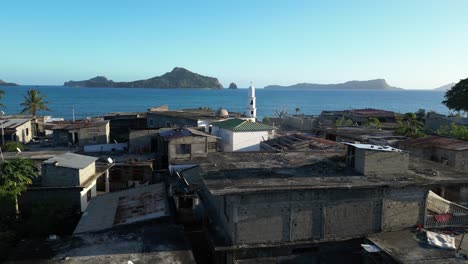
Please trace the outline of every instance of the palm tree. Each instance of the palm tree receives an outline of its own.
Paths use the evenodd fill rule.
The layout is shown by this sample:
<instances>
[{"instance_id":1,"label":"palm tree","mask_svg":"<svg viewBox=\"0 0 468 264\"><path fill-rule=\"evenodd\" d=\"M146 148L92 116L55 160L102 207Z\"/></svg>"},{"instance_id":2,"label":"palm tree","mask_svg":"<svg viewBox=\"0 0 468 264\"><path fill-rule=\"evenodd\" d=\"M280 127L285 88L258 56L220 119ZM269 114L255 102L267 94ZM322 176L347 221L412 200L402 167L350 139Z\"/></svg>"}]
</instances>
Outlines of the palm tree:
<instances>
[{"instance_id":1,"label":"palm tree","mask_svg":"<svg viewBox=\"0 0 468 264\"><path fill-rule=\"evenodd\" d=\"M46 96L41 94L38 90L32 89L34 90L29 90L25 96L24 94L24 97L25 101L19 105L24 106L24 108L20 113L20 114L29 113L34 117L36 116L36 112L40 110L50 110L47 106L48 102L47 102L43 100L47 97Z\"/></svg>"}]
</instances>

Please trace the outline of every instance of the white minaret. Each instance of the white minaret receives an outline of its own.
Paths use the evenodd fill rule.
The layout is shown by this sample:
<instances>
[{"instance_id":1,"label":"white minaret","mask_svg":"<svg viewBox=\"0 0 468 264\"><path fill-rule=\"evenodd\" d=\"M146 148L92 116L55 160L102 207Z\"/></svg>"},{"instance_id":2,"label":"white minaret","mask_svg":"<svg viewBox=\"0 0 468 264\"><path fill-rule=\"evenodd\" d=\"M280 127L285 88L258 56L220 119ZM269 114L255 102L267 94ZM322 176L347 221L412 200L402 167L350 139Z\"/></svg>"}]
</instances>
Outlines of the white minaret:
<instances>
[{"instance_id":1,"label":"white minaret","mask_svg":"<svg viewBox=\"0 0 468 264\"><path fill-rule=\"evenodd\" d=\"M247 115L247 117L254 118L255 120L256 116L256 104L255 89L251 81L250 84L248 95Z\"/></svg>"}]
</instances>

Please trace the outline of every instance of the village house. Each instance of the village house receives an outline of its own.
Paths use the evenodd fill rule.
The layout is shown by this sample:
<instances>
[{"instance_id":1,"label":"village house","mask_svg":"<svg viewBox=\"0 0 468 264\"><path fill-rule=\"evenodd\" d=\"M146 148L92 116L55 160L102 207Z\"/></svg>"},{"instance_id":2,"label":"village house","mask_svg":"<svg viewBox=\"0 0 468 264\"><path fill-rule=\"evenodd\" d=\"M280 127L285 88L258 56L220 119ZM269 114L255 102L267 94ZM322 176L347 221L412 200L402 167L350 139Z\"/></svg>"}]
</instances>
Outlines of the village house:
<instances>
[{"instance_id":1,"label":"village house","mask_svg":"<svg viewBox=\"0 0 468 264\"><path fill-rule=\"evenodd\" d=\"M115 112L113 113L109 113L104 116L104 120L110 120L110 137L111 141L124 142L128 142L129 138L129 134L130 130L147 129L147 112Z\"/></svg>"},{"instance_id":2,"label":"village house","mask_svg":"<svg viewBox=\"0 0 468 264\"><path fill-rule=\"evenodd\" d=\"M32 118L20 117L10 117L6 116L0 118L1 126L2 137L2 141L6 142L10 141L19 142L23 144L27 144L32 140L33 136L32 123L31 124Z\"/></svg>"},{"instance_id":3,"label":"village house","mask_svg":"<svg viewBox=\"0 0 468 264\"><path fill-rule=\"evenodd\" d=\"M212 123L212 134L222 139L220 146L222 150L226 152L239 151L260 151L260 142L263 141L268 140L273 132L274 128L264 124L236 118L237 119L230 119L223 121Z\"/></svg>"},{"instance_id":4,"label":"village house","mask_svg":"<svg viewBox=\"0 0 468 264\"><path fill-rule=\"evenodd\" d=\"M29 187L25 193L20 198L20 205L27 211L38 202L46 203L51 200L57 202L65 203L64 206L68 208L72 208L80 212L85 210L90 200L97 195L96 182L99 177L107 173L112 164L103 164L95 165L98 158L71 153L67 153L47 159L41 165L41 176L38 182Z\"/></svg>"},{"instance_id":5,"label":"village house","mask_svg":"<svg viewBox=\"0 0 468 264\"><path fill-rule=\"evenodd\" d=\"M408 152L394 148L365 144L349 144L347 153L324 151L268 153L263 152L221 153L212 153L197 167L181 171L180 175L186 183L186 190L199 194L200 202L198 210L202 210L212 224L207 226L215 263L255 263L257 258L293 256L302 252L311 252L320 253L322 242L339 242L381 232L397 231L424 224L429 217L426 212L426 200L428 191L448 187L456 192L468 184L468 176L434 162L411 158Z\"/></svg>"},{"instance_id":6,"label":"village house","mask_svg":"<svg viewBox=\"0 0 468 264\"><path fill-rule=\"evenodd\" d=\"M147 114L147 128L166 128L189 127L205 127L205 132L209 132L210 126L211 123L235 117L240 117L244 116L238 113L229 112L225 109L221 108L214 111L208 108L201 108L197 109L166 110L149 111Z\"/></svg>"},{"instance_id":7,"label":"village house","mask_svg":"<svg viewBox=\"0 0 468 264\"><path fill-rule=\"evenodd\" d=\"M427 136L429 137L424 137L405 140L399 142L399 147L408 151L410 151L413 156L423 159L435 161L459 170L465 171L468 170L468 141L453 138L438 136Z\"/></svg>"},{"instance_id":8,"label":"village house","mask_svg":"<svg viewBox=\"0 0 468 264\"><path fill-rule=\"evenodd\" d=\"M218 137L190 128L179 128L177 129L171 129L158 132L155 138L155 145L156 161L160 161L164 169L173 162L188 161L200 157L206 157L208 153L217 152L218 150Z\"/></svg>"},{"instance_id":9,"label":"village house","mask_svg":"<svg viewBox=\"0 0 468 264\"><path fill-rule=\"evenodd\" d=\"M400 140L406 139L405 136L396 135L393 131L371 128L366 127L348 126L344 126L342 127L320 128L313 129L312 133L317 137L339 142L355 142L372 144L379 145L389 145L396 146Z\"/></svg>"},{"instance_id":10,"label":"village house","mask_svg":"<svg viewBox=\"0 0 468 264\"><path fill-rule=\"evenodd\" d=\"M108 144L110 139L110 126L108 120L78 120L76 121L63 121L55 122L51 123L53 127L53 138L55 145L60 146L78 146L82 149L85 145Z\"/></svg>"}]
</instances>

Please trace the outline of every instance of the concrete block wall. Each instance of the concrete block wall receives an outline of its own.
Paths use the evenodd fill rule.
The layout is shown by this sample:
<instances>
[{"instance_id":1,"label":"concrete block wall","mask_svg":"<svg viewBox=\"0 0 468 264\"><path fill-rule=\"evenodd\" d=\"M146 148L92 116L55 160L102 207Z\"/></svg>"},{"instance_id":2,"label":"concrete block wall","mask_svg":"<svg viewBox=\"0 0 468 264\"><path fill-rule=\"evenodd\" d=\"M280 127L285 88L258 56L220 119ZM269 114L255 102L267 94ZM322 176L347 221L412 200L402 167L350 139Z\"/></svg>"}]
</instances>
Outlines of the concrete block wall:
<instances>
[{"instance_id":1,"label":"concrete block wall","mask_svg":"<svg viewBox=\"0 0 468 264\"><path fill-rule=\"evenodd\" d=\"M216 152L216 149L208 149L208 143L216 143L217 139L213 137L188 136L190 137L185 137L174 139L169 142L168 148L168 152L169 160L180 159L189 159L195 157L206 156L208 152ZM187 144L191 145L191 152L188 154L178 154L176 150L178 144Z\"/></svg>"},{"instance_id":2,"label":"concrete block wall","mask_svg":"<svg viewBox=\"0 0 468 264\"><path fill-rule=\"evenodd\" d=\"M95 161L93 163L86 167L86 168L79 170L79 172L80 186L81 186L93 176L95 175L96 171Z\"/></svg>"},{"instance_id":3,"label":"concrete block wall","mask_svg":"<svg viewBox=\"0 0 468 264\"><path fill-rule=\"evenodd\" d=\"M406 172L408 168L409 164L409 152L398 152L380 151L361 149L356 149L355 156L355 167L356 171L365 175L389 175L402 174Z\"/></svg>"},{"instance_id":4,"label":"concrete block wall","mask_svg":"<svg viewBox=\"0 0 468 264\"><path fill-rule=\"evenodd\" d=\"M204 195L212 202L204 205L213 209L208 215L214 216L234 245L267 243L274 244L285 242L307 242L325 240L345 239L383 231L392 231L412 227L419 223L423 223L424 215L424 205L426 189L418 187L407 187L405 188L343 189L279 192L273 192L262 194L243 194L231 196L227 199L227 210L224 210L223 196L212 196L206 191ZM229 211L229 219L226 219L224 211Z\"/></svg>"},{"instance_id":5,"label":"concrete block wall","mask_svg":"<svg viewBox=\"0 0 468 264\"><path fill-rule=\"evenodd\" d=\"M176 127L197 127L198 125L198 120L192 119L175 117L167 116L163 114L153 113L148 113L147 118L147 127L150 128Z\"/></svg>"},{"instance_id":6,"label":"concrete block wall","mask_svg":"<svg viewBox=\"0 0 468 264\"><path fill-rule=\"evenodd\" d=\"M48 187L80 186L80 179L79 170L77 169L68 168L56 166L53 164L42 164L42 185Z\"/></svg>"}]
</instances>

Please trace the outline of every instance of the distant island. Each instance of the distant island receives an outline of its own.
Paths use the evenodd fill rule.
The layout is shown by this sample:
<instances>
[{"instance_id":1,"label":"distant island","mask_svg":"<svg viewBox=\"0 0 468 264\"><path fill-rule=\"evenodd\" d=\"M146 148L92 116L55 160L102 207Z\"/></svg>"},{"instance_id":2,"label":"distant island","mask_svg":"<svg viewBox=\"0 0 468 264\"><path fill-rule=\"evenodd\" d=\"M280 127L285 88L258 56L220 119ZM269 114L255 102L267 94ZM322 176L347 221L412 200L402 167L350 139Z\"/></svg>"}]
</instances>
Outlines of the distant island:
<instances>
[{"instance_id":1,"label":"distant island","mask_svg":"<svg viewBox=\"0 0 468 264\"><path fill-rule=\"evenodd\" d=\"M233 82L229 85L228 89L238 89L237 85Z\"/></svg>"},{"instance_id":2,"label":"distant island","mask_svg":"<svg viewBox=\"0 0 468 264\"><path fill-rule=\"evenodd\" d=\"M433 90L438 90L445 91L451 89L454 85L455 87L456 83L450 83L436 88Z\"/></svg>"},{"instance_id":3,"label":"distant island","mask_svg":"<svg viewBox=\"0 0 468 264\"><path fill-rule=\"evenodd\" d=\"M354 90L398 90L402 88L393 87L387 84L386 79L374 79L376 80L360 81L349 81L344 83L332 84L325 84L305 83L301 83L289 86L271 85L264 87L264 89L276 89L299 90L305 90L328 89Z\"/></svg>"},{"instance_id":4,"label":"distant island","mask_svg":"<svg viewBox=\"0 0 468 264\"><path fill-rule=\"evenodd\" d=\"M217 78L205 76L195 73L180 67L175 67L172 71L159 76L144 80L140 80L128 82L115 82L103 76L98 76L89 80L79 81L69 81L64 83L64 86L71 87L84 87L107 88L109 87L114 88L198 88L219 89L223 89L223 87Z\"/></svg>"},{"instance_id":5,"label":"distant island","mask_svg":"<svg viewBox=\"0 0 468 264\"><path fill-rule=\"evenodd\" d=\"M9 83L4 81L0 79L0 86L18 86L18 84L14 83Z\"/></svg>"}]
</instances>

